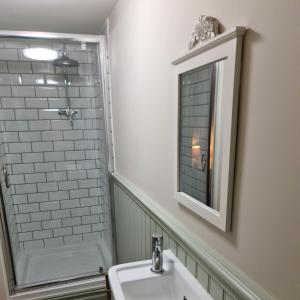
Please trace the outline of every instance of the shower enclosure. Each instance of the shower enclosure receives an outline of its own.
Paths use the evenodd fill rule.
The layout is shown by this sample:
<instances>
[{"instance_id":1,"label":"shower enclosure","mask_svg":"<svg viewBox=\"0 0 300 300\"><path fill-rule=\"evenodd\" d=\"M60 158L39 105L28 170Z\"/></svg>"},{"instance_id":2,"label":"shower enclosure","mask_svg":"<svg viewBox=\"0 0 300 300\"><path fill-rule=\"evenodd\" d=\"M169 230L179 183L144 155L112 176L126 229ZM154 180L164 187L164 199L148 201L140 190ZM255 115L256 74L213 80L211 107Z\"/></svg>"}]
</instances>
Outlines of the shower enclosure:
<instances>
[{"instance_id":1,"label":"shower enclosure","mask_svg":"<svg viewBox=\"0 0 300 300\"><path fill-rule=\"evenodd\" d=\"M103 65L105 56L101 44L104 40L94 36L83 36L51 34L45 35L32 33L9 37L2 33L0 40L0 158L1 204L2 242L5 254L7 271L11 289L22 289L52 283L99 275L107 270L112 264L112 247L108 174L107 129L105 95L105 85Z\"/></svg>"}]
</instances>

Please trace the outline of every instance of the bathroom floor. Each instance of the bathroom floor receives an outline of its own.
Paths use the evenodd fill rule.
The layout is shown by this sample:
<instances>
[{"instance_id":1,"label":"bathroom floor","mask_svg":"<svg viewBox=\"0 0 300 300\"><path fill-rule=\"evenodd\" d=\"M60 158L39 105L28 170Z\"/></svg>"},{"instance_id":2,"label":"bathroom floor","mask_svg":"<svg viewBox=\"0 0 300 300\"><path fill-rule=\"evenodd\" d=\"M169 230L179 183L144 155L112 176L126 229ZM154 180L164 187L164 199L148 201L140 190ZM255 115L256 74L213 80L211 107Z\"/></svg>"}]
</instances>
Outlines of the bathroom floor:
<instances>
[{"instance_id":1,"label":"bathroom floor","mask_svg":"<svg viewBox=\"0 0 300 300\"><path fill-rule=\"evenodd\" d=\"M92 275L95 275L99 273L99 267L103 267L105 271L107 268L103 254L101 250L100 243L89 243L70 245L57 247L36 249L30 251L26 251L23 255L19 257L18 264L18 268L20 276L17 279L18 285L24 287L34 283L42 284L43 283L56 282L62 280L70 279Z\"/></svg>"}]
</instances>

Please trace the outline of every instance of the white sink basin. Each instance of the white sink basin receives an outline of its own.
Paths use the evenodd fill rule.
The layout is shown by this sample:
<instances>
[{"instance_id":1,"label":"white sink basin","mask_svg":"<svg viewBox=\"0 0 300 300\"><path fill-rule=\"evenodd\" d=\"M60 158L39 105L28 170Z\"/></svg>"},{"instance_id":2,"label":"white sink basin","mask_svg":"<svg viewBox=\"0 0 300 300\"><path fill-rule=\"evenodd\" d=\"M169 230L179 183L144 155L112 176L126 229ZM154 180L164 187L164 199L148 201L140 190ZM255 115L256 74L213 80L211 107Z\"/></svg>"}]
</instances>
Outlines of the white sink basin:
<instances>
[{"instance_id":1,"label":"white sink basin","mask_svg":"<svg viewBox=\"0 0 300 300\"><path fill-rule=\"evenodd\" d=\"M213 299L202 286L170 250L165 250L163 254L164 264L164 272L161 274L154 273L150 270L151 266L151 260L130 263L118 265L111 268L108 273L112 292L115 300L147 300L151 299L160 300L213 300Z\"/></svg>"}]
</instances>

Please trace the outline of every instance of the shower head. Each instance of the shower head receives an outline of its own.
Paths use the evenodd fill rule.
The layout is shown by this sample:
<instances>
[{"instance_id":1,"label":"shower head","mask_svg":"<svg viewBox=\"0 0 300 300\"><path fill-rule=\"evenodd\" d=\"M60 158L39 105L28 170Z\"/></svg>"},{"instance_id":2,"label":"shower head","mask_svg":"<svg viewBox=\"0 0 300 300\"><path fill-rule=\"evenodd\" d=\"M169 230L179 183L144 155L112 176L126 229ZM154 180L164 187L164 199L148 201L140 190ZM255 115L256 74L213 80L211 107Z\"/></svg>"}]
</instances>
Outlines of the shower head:
<instances>
[{"instance_id":1,"label":"shower head","mask_svg":"<svg viewBox=\"0 0 300 300\"><path fill-rule=\"evenodd\" d=\"M53 63L55 67L78 67L79 65L78 61L72 59L68 57L66 51L62 51L64 52L61 52L60 57L54 60Z\"/></svg>"}]
</instances>

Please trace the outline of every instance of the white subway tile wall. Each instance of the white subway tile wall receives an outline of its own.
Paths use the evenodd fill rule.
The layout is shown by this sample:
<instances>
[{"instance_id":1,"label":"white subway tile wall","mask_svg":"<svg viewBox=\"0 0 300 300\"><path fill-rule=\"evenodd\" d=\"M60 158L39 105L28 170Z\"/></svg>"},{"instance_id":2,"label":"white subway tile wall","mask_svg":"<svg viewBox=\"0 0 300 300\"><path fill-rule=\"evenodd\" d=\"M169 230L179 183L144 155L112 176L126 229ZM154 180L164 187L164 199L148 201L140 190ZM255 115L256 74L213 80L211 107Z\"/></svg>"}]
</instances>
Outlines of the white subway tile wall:
<instances>
[{"instance_id":1,"label":"white subway tile wall","mask_svg":"<svg viewBox=\"0 0 300 300\"><path fill-rule=\"evenodd\" d=\"M16 248L32 249L30 248L53 246L81 242L85 240L100 239L108 228L108 211L106 203L108 190L107 185L103 104L98 68L97 46L89 43L86 50L82 51L79 43L66 42L68 55L80 62L79 68L71 68L68 72L69 85L68 90L72 107L79 111L73 122L73 128L67 117L58 115L58 109L66 107L67 102L62 68L54 68L52 62L39 62L26 58L23 54L23 49L34 45L34 41L28 40L16 43L12 40L6 39L0 49L0 116L2 136L0 147L2 164L6 164L9 172L10 187L5 194L10 225ZM57 49L58 41L47 41L47 47Z\"/></svg>"}]
</instances>

